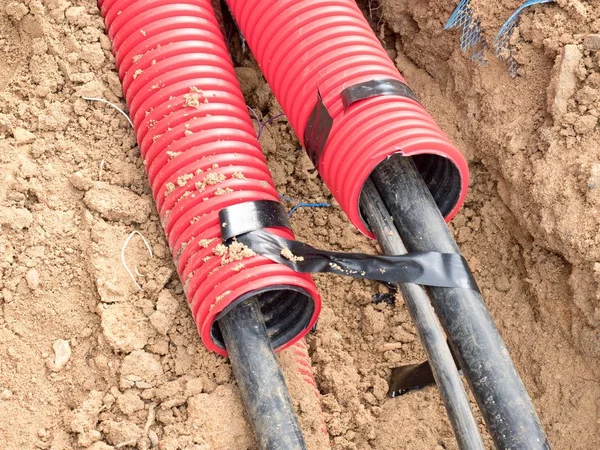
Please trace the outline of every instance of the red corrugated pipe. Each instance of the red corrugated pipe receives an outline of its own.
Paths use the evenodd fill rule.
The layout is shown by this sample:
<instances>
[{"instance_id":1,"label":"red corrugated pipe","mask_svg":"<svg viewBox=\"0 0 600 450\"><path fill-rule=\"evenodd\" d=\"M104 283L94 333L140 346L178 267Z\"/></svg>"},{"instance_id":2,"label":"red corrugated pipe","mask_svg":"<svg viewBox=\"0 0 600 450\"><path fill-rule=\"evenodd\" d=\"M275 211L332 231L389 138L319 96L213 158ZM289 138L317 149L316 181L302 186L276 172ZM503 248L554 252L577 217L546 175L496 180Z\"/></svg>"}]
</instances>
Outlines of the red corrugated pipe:
<instances>
[{"instance_id":1,"label":"red corrugated pipe","mask_svg":"<svg viewBox=\"0 0 600 450\"><path fill-rule=\"evenodd\" d=\"M468 183L467 161L417 101L403 96L377 96L353 103L345 111L340 93L346 88L374 80L391 80L405 81L374 34L354 0L227 0L230 9L273 91L301 142L306 146L304 134L319 93L334 123L317 166L321 176L354 225L367 235L373 237L360 216L359 201L363 184L376 166L391 154L398 153L413 157L442 212L449 221L457 212L465 199Z\"/></svg>"},{"instance_id":2,"label":"red corrugated pipe","mask_svg":"<svg viewBox=\"0 0 600 450\"><path fill-rule=\"evenodd\" d=\"M259 296L274 349L278 350L289 346L300 339L315 323L321 308L321 302L312 278L260 256L252 256L222 247L218 212L228 206L247 201L279 199L259 144L210 0L98 0L113 47L117 68L152 190L174 259L203 342L211 350L226 355L219 329L215 322L220 313L235 302L251 296ZM270 230L286 238L294 238L290 229Z\"/></svg>"},{"instance_id":3,"label":"red corrugated pipe","mask_svg":"<svg viewBox=\"0 0 600 450\"><path fill-rule=\"evenodd\" d=\"M323 450L331 449L327 427L323 411L321 407L320 394L317 383L314 376L312 368L312 362L308 352L307 344L303 338L297 342L286 351L291 355L290 359L295 367L297 374L302 380L312 391L315 397L315 405L317 409L317 416L321 423L321 427L322 437L315 436L319 441L320 448Z\"/></svg>"}]
</instances>

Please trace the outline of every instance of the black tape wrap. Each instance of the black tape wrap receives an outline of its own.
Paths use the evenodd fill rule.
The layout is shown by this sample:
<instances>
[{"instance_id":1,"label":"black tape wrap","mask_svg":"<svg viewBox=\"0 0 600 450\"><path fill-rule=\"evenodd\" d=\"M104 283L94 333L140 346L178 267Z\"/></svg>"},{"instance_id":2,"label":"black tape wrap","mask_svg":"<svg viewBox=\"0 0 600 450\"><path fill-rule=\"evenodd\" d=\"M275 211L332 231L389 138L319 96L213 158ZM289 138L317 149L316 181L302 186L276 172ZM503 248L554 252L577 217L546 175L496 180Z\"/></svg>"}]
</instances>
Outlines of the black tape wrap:
<instances>
[{"instance_id":1,"label":"black tape wrap","mask_svg":"<svg viewBox=\"0 0 600 450\"><path fill-rule=\"evenodd\" d=\"M283 206L277 202L265 201L239 204L226 208L219 213L221 223L223 239L226 245L234 238L248 247L256 253L299 272L306 273L330 273L359 278L395 283L413 283L428 286L453 287L477 290L476 284L463 257L457 253L417 252L394 256L384 256L355 253L345 253L320 250L299 241L285 239L267 231L262 228L287 226L287 219Z\"/></svg>"},{"instance_id":2,"label":"black tape wrap","mask_svg":"<svg viewBox=\"0 0 600 450\"><path fill-rule=\"evenodd\" d=\"M357 101L384 95L394 95L409 98L417 102L419 102L415 94L409 86L399 80L393 79L384 79L380 80L373 80L348 87L341 92L342 101L345 109Z\"/></svg>"},{"instance_id":3,"label":"black tape wrap","mask_svg":"<svg viewBox=\"0 0 600 450\"><path fill-rule=\"evenodd\" d=\"M256 298L260 306L271 343L274 348L279 348L291 340L308 327L315 310L315 301L307 291L298 287L287 285L273 285L260 290L253 291L234 300L220 313L211 330L211 335L215 343L224 347L223 338L221 331L218 325L218 320L242 302L251 297ZM271 201L255 201L238 204L222 210L219 213L223 241L225 242L238 235L244 235L255 230L270 227L280 227L290 229L290 224L285 210L280 203Z\"/></svg>"},{"instance_id":4,"label":"black tape wrap","mask_svg":"<svg viewBox=\"0 0 600 450\"><path fill-rule=\"evenodd\" d=\"M237 204L224 209L219 212L222 240L225 242L234 237L265 228L280 227L291 229L291 227L285 208L278 202L262 200Z\"/></svg>"},{"instance_id":5,"label":"black tape wrap","mask_svg":"<svg viewBox=\"0 0 600 450\"><path fill-rule=\"evenodd\" d=\"M321 94L317 91L317 102L310 115L305 129L304 138L304 144L308 155L317 168L326 144L333 124L333 120L322 100Z\"/></svg>"},{"instance_id":6,"label":"black tape wrap","mask_svg":"<svg viewBox=\"0 0 600 450\"><path fill-rule=\"evenodd\" d=\"M315 167L318 167L333 124L333 119L323 102L321 94L317 90L317 101L309 117L304 134L304 146ZM409 86L396 79L380 79L361 83L344 89L340 94L345 110L351 105L358 101L378 96L387 95L392 95L406 97L418 102L416 96Z\"/></svg>"}]
</instances>

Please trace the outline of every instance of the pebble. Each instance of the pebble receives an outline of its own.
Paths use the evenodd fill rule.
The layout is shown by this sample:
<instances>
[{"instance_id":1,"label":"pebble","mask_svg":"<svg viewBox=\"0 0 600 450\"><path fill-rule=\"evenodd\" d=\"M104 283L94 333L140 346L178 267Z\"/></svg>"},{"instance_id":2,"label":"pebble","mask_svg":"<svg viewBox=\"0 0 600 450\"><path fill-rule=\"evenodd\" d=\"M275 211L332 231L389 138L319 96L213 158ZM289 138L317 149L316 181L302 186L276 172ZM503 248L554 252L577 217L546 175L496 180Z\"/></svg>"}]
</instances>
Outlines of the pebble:
<instances>
[{"instance_id":1,"label":"pebble","mask_svg":"<svg viewBox=\"0 0 600 450\"><path fill-rule=\"evenodd\" d=\"M38 289L40 284L40 280L38 271L34 268L33 268L29 270L28 270L25 277L29 288L32 290L36 290Z\"/></svg>"},{"instance_id":2,"label":"pebble","mask_svg":"<svg viewBox=\"0 0 600 450\"><path fill-rule=\"evenodd\" d=\"M69 180L72 186L81 191L85 191L89 190L92 186L92 181L84 176L81 172L75 172L70 178Z\"/></svg>"},{"instance_id":3,"label":"pebble","mask_svg":"<svg viewBox=\"0 0 600 450\"><path fill-rule=\"evenodd\" d=\"M588 180L588 188L592 189L596 189L600 187L600 164L594 164L592 167L591 171L591 175ZM600 272L600 265L600 264L596 263L595 267L594 265L594 270ZM596 265L598 265L599 267L597 270Z\"/></svg>"},{"instance_id":4,"label":"pebble","mask_svg":"<svg viewBox=\"0 0 600 450\"><path fill-rule=\"evenodd\" d=\"M55 354L55 358L54 363L53 370L58 372L63 369L70 359L72 353L70 345L68 341L60 339L54 343L53 347Z\"/></svg>"},{"instance_id":5,"label":"pebble","mask_svg":"<svg viewBox=\"0 0 600 450\"><path fill-rule=\"evenodd\" d=\"M10 358L14 360L20 360L20 358L19 354L15 348L11 346L7 348L7 353Z\"/></svg>"},{"instance_id":6,"label":"pebble","mask_svg":"<svg viewBox=\"0 0 600 450\"><path fill-rule=\"evenodd\" d=\"M35 139L35 135L27 130L23 128L19 127L16 127L13 132L13 135L18 145L19 144L28 144L34 141Z\"/></svg>"},{"instance_id":7,"label":"pebble","mask_svg":"<svg viewBox=\"0 0 600 450\"><path fill-rule=\"evenodd\" d=\"M4 207L0 206L0 225L6 225L10 227L16 231L20 231L31 226L33 222L33 216L30 211L25 208L9 207Z\"/></svg>"},{"instance_id":8,"label":"pebble","mask_svg":"<svg viewBox=\"0 0 600 450\"><path fill-rule=\"evenodd\" d=\"M11 390L7 389L4 389L0 394L0 400L1 400L5 401L10 399L11 398L13 394Z\"/></svg>"},{"instance_id":9,"label":"pebble","mask_svg":"<svg viewBox=\"0 0 600 450\"><path fill-rule=\"evenodd\" d=\"M157 433L153 430L149 430L148 433L148 438L150 439L151 445L154 449L154 447L158 447L159 441L159 439Z\"/></svg>"},{"instance_id":10,"label":"pebble","mask_svg":"<svg viewBox=\"0 0 600 450\"><path fill-rule=\"evenodd\" d=\"M505 275L501 275L495 280L494 285L497 290L501 292L507 292L510 290L511 286L511 281L509 277Z\"/></svg>"},{"instance_id":11,"label":"pebble","mask_svg":"<svg viewBox=\"0 0 600 450\"><path fill-rule=\"evenodd\" d=\"M403 344L399 342L389 342L391 343L386 343L380 346L378 349L379 352L383 352L396 350L402 348Z\"/></svg>"},{"instance_id":12,"label":"pebble","mask_svg":"<svg viewBox=\"0 0 600 450\"><path fill-rule=\"evenodd\" d=\"M585 37L583 41L583 47L587 50L593 51L597 51L600 50L600 34L590 34Z\"/></svg>"},{"instance_id":13,"label":"pebble","mask_svg":"<svg viewBox=\"0 0 600 450\"><path fill-rule=\"evenodd\" d=\"M555 124L559 124L563 117L567 112L568 103L571 97L575 93L577 86L577 82L576 71L583 56L575 44L564 45L561 56L555 62L554 74L548 88L549 94L548 98L550 102L549 107L554 119Z\"/></svg>"}]
</instances>

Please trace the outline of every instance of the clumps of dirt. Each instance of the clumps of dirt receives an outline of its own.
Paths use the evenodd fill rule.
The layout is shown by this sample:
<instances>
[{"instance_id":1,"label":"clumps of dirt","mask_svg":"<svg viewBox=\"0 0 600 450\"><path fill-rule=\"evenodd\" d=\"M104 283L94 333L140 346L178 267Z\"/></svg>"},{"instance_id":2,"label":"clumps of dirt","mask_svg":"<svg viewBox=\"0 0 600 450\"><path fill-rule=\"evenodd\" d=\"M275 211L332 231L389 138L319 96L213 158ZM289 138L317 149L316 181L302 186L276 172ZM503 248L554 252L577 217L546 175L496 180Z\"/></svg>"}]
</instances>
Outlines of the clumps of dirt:
<instances>
[{"instance_id":1,"label":"clumps of dirt","mask_svg":"<svg viewBox=\"0 0 600 450\"><path fill-rule=\"evenodd\" d=\"M213 242L214 242L216 238L212 238L210 239L202 239L198 241L198 243L201 247L206 248Z\"/></svg>"},{"instance_id":2,"label":"clumps of dirt","mask_svg":"<svg viewBox=\"0 0 600 450\"><path fill-rule=\"evenodd\" d=\"M156 304L156 311L149 316L149 320L159 334L166 335L174 322L179 308L179 303L167 289L159 293Z\"/></svg>"},{"instance_id":3,"label":"clumps of dirt","mask_svg":"<svg viewBox=\"0 0 600 450\"><path fill-rule=\"evenodd\" d=\"M238 241L234 240L226 247L222 244L218 244L213 251L217 256L221 256L221 265L225 265L235 261L240 261L244 259L249 258L256 256L255 252L244 244Z\"/></svg>"},{"instance_id":4,"label":"clumps of dirt","mask_svg":"<svg viewBox=\"0 0 600 450\"><path fill-rule=\"evenodd\" d=\"M287 248L283 248L280 253L284 258L289 260L293 262L297 262L304 261L304 257L294 255L292 251L291 250Z\"/></svg>"},{"instance_id":5,"label":"clumps of dirt","mask_svg":"<svg viewBox=\"0 0 600 450\"><path fill-rule=\"evenodd\" d=\"M214 193L215 196L220 196L232 193L235 191L233 189L228 187L224 189L219 187L219 188L216 189Z\"/></svg>"},{"instance_id":6,"label":"clumps of dirt","mask_svg":"<svg viewBox=\"0 0 600 450\"><path fill-rule=\"evenodd\" d=\"M154 334L152 328L148 326L149 322L148 318L137 308L127 303L117 303L106 305L100 305L99 308L102 320L102 328L104 336L107 342L115 351L128 353L136 349L142 349L148 344L150 339Z\"/></svg>"},{"instance_id":7,"label":"clumps of dirt","mask_svg":"<svg viewBox=\"0 0 600 450\"><path fill-rule=\"evenodd\" d=\"M70 431L76 434L78 445L87 447L91 445L95 442L100 440L101 436L100 432L96 429L99 419L99 415L103 408L105 395L99 391L91 391L87 397L73 413L69 425ZM114 396L112 400L114 403Z\"/></svg>"},{"instance_id":8,"label":"clumps of dirt","mask_svg":"<svg viewBox=\"0 0 600 450\"><path fill-rule=\"evenodd\" d=\"M219 172L212 172L208 174L207 175L204 181L208 185L215 185L220 183L224 181L225 179L225 175Z\"/></svg>"},{"instance_id":9,"label":"clumps of dirt","mask_svg":"<svg viewBox=\"0 0 600 450\"><path fill-rule=\"evenodd\" d=\"M210 103L209 101L204 95L203 91L195 87L191 87L189 93L183 95L185 101L184 104L186 107L190 107L194 108L199 109L202 104Z\"/></svg>"},{"instance_id":10,"label":"clumps of dirt","mask_svg":"<svg viewBox=\"0 0 600 450\"><path fill-rule=\"evenodd\" d=\"M182 187L186 185L188 181L194 178L194 174L186 174L179 177L178 176L177 182L178 186Z\"/></svg>"},{"instance_id":11,"label":"clumps of dirt","mask_svg":"<svg viewBox=\"0 0 600 450\"><path fill-rule=\"evenodd\" d=\"M151 200L147 197L143 198L127 189L112 185L108 183L100 181L92 184L85 194L84 199L85 204L89 209L98 213L105 219L111 221L122 221L125 223L142 223L146 221L151 209Z\"/></svg>"}]
</instances>

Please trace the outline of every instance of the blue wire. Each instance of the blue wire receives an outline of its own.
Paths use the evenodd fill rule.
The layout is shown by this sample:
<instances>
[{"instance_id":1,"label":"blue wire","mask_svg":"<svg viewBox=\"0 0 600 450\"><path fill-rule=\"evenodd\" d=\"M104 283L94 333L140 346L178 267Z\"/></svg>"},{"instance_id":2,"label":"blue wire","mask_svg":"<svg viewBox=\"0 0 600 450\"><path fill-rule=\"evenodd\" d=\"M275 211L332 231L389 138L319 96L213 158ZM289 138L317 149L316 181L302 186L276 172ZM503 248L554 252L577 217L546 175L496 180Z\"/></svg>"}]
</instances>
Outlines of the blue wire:
<instances>
[{"instance_id":1,"label":"blue wire","mask_svg":"<svg viewBox=\"0 0 600 450\"><path fill-rule=\"evenodd\" d=\"M288 217L291 217L292 215L298 208L303 207L331 207L332 205L328 203L299 203L292 208L288 214Z\"/></svg>"},{"instance_id":2,"label":"blue wire","mask_svg":"<svg viewBox=\"0 0 600 450\"><path fill-rule=\"evenodd\" d=\"M280 199L284 200L291 203L295 203L295 201L289 197L286 196L282 194L279 194Z\"/></svg>"}]
</instances>

